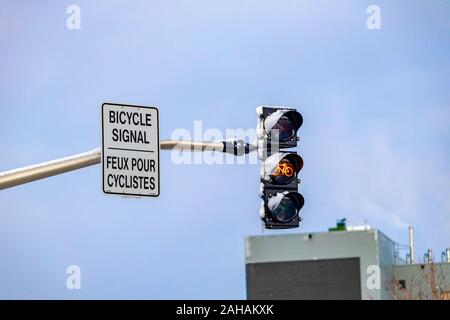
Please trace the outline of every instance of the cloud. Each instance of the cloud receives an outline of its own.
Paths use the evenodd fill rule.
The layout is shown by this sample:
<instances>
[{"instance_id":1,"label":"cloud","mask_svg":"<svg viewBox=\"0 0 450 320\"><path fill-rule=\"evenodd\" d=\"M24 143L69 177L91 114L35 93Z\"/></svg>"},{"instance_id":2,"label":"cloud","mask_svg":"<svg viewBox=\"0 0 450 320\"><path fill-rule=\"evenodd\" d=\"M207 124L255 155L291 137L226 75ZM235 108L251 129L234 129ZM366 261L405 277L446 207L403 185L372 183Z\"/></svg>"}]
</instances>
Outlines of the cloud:
<instances>
[{"instance_id":1,"label":"cloud","mask_svg":"<svg viewBox=\"0 0 450 320\"><path fill-rule=\"evenodd\" d=\"M327 168L332 197L338 212L343 212L350 218L359 222L366 220L380 228L387 226L399 229L405 229L410 223L421 224L424 229L434 229L436 225L442 223L446 224L450 213L450 172L444 167L439 166L436 158L423 154L409 152L409 148L413 148L414 140L410 140L408 148L396 139L398 135L396 131L401 131L401 124L396 128L375 124L376 130L365 130L356 135L352 134L347 135L344 129L336 131L346 137L337 137L341 142L331 147L334 157L331 167ZM442 234L433 234L441 238L448 238L448 233ZM347 123L340 123L344 128Z\"/></svg>"}]
</instances>

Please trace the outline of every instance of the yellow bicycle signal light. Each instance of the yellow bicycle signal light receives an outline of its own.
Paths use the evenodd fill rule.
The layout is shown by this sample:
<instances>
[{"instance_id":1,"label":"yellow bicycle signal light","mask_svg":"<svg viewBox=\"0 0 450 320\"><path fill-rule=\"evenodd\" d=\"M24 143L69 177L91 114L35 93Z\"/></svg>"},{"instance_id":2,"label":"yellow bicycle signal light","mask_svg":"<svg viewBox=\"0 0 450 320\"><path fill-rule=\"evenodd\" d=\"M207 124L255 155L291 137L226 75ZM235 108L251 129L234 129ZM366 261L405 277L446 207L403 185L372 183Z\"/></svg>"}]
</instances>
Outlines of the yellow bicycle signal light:
<instances>
[{"instance_id":1,"label":"yellow bicycle signal light","mask_svg":"<svg viewBox=\"0 0 450 320\"><path fill-rule=\"evenodd\" d=\"M264 169L265 167L265 176L267 180L274 184L279 185L285 185L294 182L303 166L303 159L298 155L294 153L277 153L265 159Z\"/></svg>"}]
</instances>

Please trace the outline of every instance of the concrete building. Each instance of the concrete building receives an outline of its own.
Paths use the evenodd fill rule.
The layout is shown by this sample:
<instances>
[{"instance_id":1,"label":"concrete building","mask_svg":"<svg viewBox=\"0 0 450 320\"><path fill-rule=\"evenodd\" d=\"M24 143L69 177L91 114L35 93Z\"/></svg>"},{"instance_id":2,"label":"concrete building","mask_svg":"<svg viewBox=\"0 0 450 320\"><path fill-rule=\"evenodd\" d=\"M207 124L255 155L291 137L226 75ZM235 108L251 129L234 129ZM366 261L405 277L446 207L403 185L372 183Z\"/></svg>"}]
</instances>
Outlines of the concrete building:
<instances>
[{"instance_id":1,"label":"concrete building","mask_svg":"<svg viewBox=\"0 0 450 320\"><path fill-rule=\"evenodd\" d=\"M399 246L380 231L367 226L362 228L345 228L326 232L266 236L252 236L245 239L247 299L379 299L408 298L403 294L413 287L414 281L420 281L420 276L430 267L417 264L407 264L398 258L397 250ZM444 276L438 281L440 286L439 291L443 297L450 291L450 262L434 264ZM403 289L397 288L399 284Z\"/></svg>"}]
</instances>

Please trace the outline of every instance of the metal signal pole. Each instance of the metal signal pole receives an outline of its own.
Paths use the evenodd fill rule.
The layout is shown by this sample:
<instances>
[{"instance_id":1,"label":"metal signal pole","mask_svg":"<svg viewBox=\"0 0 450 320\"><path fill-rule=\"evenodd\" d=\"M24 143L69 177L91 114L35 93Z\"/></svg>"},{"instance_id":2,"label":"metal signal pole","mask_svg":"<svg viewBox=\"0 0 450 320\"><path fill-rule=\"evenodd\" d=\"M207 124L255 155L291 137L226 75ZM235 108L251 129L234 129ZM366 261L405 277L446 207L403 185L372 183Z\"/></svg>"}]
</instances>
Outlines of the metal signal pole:
<instances>
[{"instance_id":1,"label":"metal signal pole","mask_svg":"<svg viewBox=\"0 0 450 320\"><path fill-rule=\"evenodd\" d=\"M8 188L71 171L101 163L101 147L97 149L71 156L20 168L7 171L0 173L0 190ZM220 142L207 142L185 141L164 140L160 142L160 150L167 150L196 151L215 151L229 153L238 156L240 156L256 150L256 146L248 144L241 140L226 141Z\"/></svg>"}]
</instances>

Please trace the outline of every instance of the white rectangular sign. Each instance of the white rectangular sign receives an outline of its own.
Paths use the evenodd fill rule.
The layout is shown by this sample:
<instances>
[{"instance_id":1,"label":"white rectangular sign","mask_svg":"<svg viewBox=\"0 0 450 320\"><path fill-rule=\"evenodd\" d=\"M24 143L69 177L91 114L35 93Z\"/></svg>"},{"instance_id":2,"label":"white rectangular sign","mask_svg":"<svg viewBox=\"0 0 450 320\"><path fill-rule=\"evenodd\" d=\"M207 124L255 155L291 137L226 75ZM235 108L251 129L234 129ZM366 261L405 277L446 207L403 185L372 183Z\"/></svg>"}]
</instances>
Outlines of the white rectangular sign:
<instances>
[{"instance_id":1,"label":"white rectangular sign","mask_svg":"<svg viewBox=\"0 0 450 320\"><path fill-rule=\"evenodd\" d=\"M103 192L110 194L158 197L160 192L159 155L159 118L158 109L154 107L137 106L120 104L104 103L102 107L102 160L103 182Z\"/></svg>"}]
</instances>

